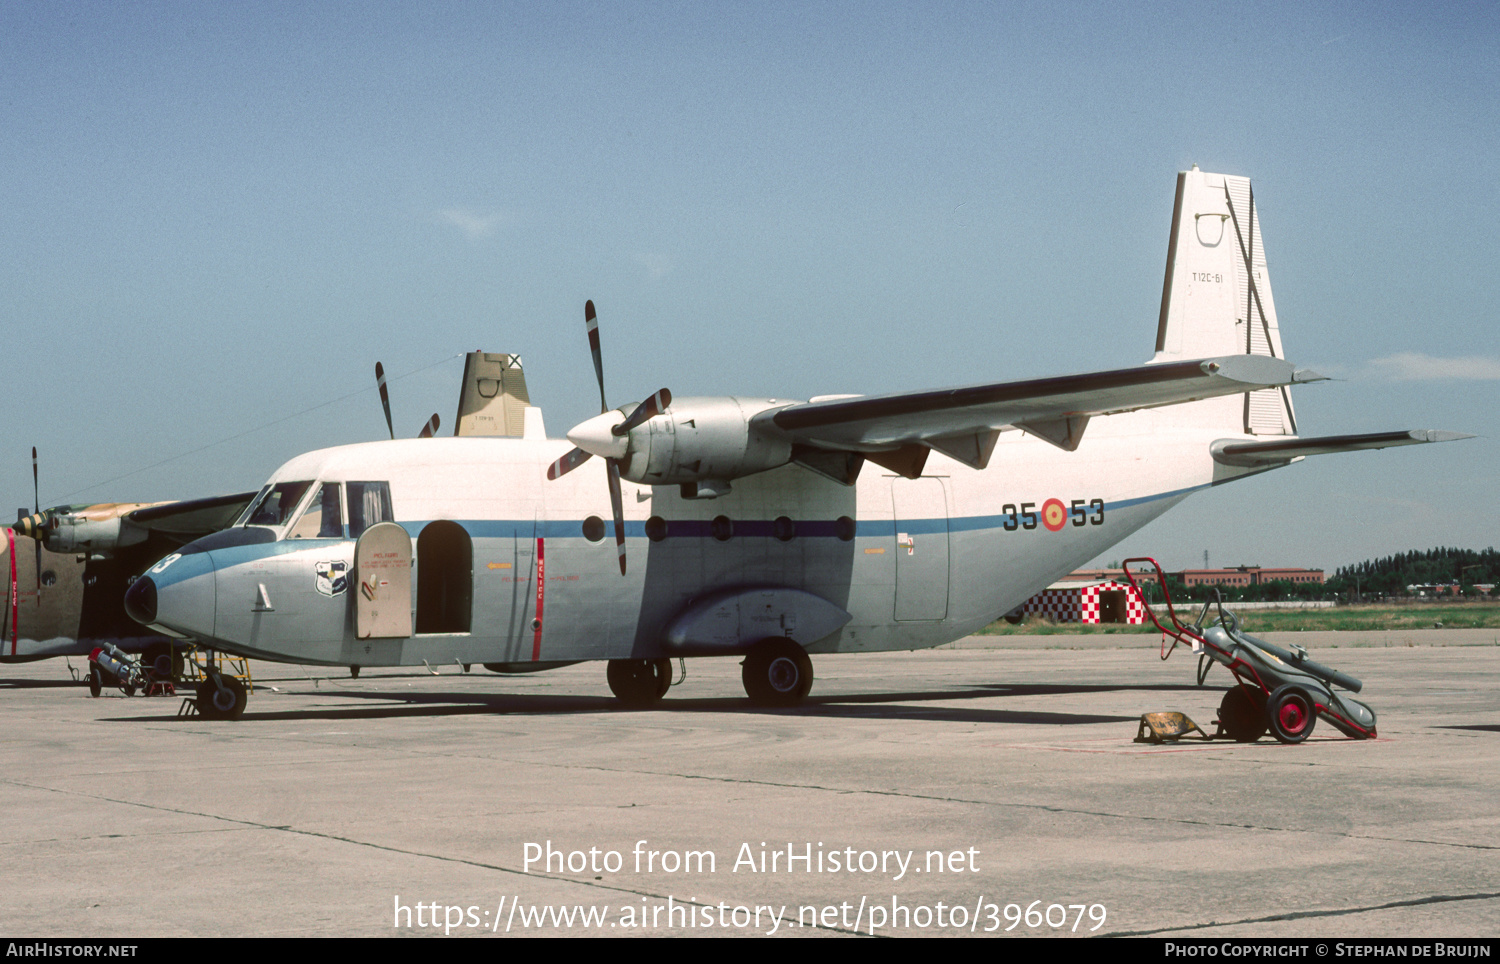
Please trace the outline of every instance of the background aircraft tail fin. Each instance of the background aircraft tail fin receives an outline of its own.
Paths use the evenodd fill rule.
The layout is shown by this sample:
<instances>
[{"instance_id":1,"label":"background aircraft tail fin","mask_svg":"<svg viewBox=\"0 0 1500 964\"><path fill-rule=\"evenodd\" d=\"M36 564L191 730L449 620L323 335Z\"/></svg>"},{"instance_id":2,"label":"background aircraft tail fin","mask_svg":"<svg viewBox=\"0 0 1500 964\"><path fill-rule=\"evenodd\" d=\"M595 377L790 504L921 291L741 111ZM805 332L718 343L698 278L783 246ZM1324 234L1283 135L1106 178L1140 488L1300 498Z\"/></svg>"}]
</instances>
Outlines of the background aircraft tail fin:
<instances>
[{"instance_id":1,"label":"background aircraft tail fin","mask_svg":"<svg viewBox=\"0 0 1500 964\"><path fill-rule=\"evenodd\" d=\"M1179 173L1156 343L1155 363L1236 354L1256 354L1284 358L1254 191L1248 178L1203 172L1195 168ZM1297 432L1294 409L1287 388L1279 387L1183 407L1182 416L1257 435L1291 435Z\"/></svg>"},{"instance_id":2,"label":"background aircraft tail fin","mask_svg":"<svg viewBox=\"0 0 1500 964\"><path fill-rule=\"evenodd\" d=\"M524 433L524 411L530 403L520 357L515 355L472 352L467 355L454 434L458 436L500 436L521 437Z\"/></svg>"}]
</instances>

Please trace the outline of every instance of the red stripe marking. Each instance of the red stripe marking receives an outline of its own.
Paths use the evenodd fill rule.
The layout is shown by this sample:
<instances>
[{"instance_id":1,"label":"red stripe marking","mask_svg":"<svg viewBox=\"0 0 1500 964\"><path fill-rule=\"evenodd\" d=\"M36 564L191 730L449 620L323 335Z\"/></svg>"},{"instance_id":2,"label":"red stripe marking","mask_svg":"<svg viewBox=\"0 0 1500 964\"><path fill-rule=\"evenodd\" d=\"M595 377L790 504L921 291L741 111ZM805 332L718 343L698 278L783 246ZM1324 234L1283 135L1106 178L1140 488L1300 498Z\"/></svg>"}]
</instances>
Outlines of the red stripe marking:
<instances>
[{"instance_id":1,"label":"red stripe marking","mask_svg":"<svg viewBox=\"0 0 1500 964\"><path fill-rule=\"evenodd\" d=\"M536 593L534 617L534 635L532 660L537 662L540 658L542 637L542 627L545 587L544 538L538 537L536 541Z\"/></svg>"},{"instance_id":2,"label":"red stripe marking","mask_svg":"<svg viewBox=\"0 0 1500 964\"><path fill-rule=\"evenodd\" d=\"M9 563L10 600L11 604L12 656L17 656L18 618L18 594L17 583L16 552L12 529L6 528L6 533Z\"/></svg>"}]
</instances>

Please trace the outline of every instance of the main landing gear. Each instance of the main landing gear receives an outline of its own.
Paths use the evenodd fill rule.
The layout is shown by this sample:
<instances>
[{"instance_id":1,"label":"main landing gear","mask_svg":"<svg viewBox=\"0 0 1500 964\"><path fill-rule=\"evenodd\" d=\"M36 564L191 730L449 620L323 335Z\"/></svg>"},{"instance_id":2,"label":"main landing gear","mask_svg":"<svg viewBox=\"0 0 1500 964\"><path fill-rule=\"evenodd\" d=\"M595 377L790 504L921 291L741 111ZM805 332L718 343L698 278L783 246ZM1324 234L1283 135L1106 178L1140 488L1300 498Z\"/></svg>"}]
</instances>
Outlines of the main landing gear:
<instances>
[{"instance_id":1,"label":"main landing gear","mask_svg":"<svg viewBox=\"0 0 1500 964\"><path fill-rule=\"evenodd\" d=\"M742 678L744 687L752 702L765 706L790 706L799 703L810 691L814 677L811 660L800 645L788 638L770 637L760 641L751 648L742 664Z\"/></svg>"},{"instance_id":2,"label":"main landing gear","mask_svg":"<svg viewBox=\"0 0 1500 964\"><path fill-rule=\"evenodd\" d=\"M672 668L670 659L621 659L608 661L607 678L610 689L617 698L628 707L645 707L655 703L665 696L672 682Z\"/></svg>"}]
</instances>

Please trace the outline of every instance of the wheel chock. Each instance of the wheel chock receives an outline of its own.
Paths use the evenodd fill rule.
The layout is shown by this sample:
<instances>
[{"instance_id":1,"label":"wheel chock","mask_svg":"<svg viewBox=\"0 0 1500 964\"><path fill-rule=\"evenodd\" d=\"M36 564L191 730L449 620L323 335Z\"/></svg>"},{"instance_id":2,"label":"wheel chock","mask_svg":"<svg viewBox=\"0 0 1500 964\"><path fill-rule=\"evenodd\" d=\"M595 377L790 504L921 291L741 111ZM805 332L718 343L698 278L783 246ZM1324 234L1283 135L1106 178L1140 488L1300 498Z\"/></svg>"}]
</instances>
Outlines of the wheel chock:
<instances>
[{"instance_id":1,"label":"wheel chock","mask_svg":"<svg viewBox=\"0 0 1500 964\"><path fill-rule=\"evenodd\" d=\"M1175 742L1196 731L1204 741L1213 739L1182 712L1158 712L1143 714L1140 719L1138 732L1133 742L1160 744L1167 742Z\"/></svg>"},{"instance_id":2,"label":"wheel chock","mask_svg":"<svg viewBox=\"0 0 1500 964\"><path fill-rule=\"evenodd\" d=\"M176 714L178 718L190 717L198 715L198 708L195 698L184 698Z\"/></svg>"}]
</instances>

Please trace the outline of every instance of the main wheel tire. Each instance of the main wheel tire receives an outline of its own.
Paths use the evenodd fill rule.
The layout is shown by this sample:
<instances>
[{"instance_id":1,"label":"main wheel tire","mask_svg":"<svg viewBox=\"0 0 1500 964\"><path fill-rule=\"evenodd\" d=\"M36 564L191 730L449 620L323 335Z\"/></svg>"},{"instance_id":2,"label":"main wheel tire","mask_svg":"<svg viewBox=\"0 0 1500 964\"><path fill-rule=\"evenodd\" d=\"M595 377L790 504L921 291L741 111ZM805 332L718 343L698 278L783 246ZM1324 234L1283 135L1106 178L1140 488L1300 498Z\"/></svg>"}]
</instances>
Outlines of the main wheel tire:
<instances>
[{"instance_id":1,"label":"main wheel tire","mask_svg":"<svg viewBox=\"0 0 1500 964\"><path fill-rule=\"evenodd\" d=\"M641 707L652 705L664 697L671 684L672 675L670 659L623 659L609 661L607 665L607 680L613 694L626 706Z\"/></svg>"},{"instance_id":2,"label":"main wheel tire","mask_svg":"<svg viewBox=\"0 0 1500 964\"><path fill-rule=\"evenodd\" d=\"M91 665L89 675L88 685L91 697L98 698L101 694L103 686L102 670L96 665Z\"/></svg>"},{"instance_id":3,"label":"main wheel tire","mask_svg":"<svg viewBox=\"0 0 1500 964\"><path fill-rule=\"evenodd\" d=\"M1236 685L1226 691L1219 708L1219 722L1223 731L1235 741L1244 743L1253 742L1265 734L1267 727L1262 693L1242 685Z\"/></svg>"},{"instance_id":4,"label":"main wheel tire","mask_svg":"<svg viewBox=\"0 0 1500 964\"><path fill-rule=\"evenodd\" d=\"M196 703L200 716L209 719L237 719L243 714L248 699L246 689L241 681L232 677L220 676L224 689L220 689L212 679L206 679L198 684L196 692Z\"/></svg>"},{"instance_id":5,"label":"main wheel tire","mask_svg":"<svg viewBox=\"0 0 1500 964\"><path fill-rule=\"evenodd\" d=\"M773 637L761 641L751 648L742 665L742 680L748 696L756 704L770 706L788 706L797 704L810 692L814 677L811 660L801 646L789 639Z\"/></svg>"},{"instance_id":6,"label":"main wheel tire","mask_svg":"<svg viewBox=\"0 0 1500 964\"><path fill-rule=\"evenodd\" d=\"M1317 713L1313 699L1304 689L1294 684L1286 684L1276 689L1267 702L1266 717L1273 736L1283 744L1295 744L1303 742L1313 732L1317 719Z\"/></svg>"}]
</instances>

